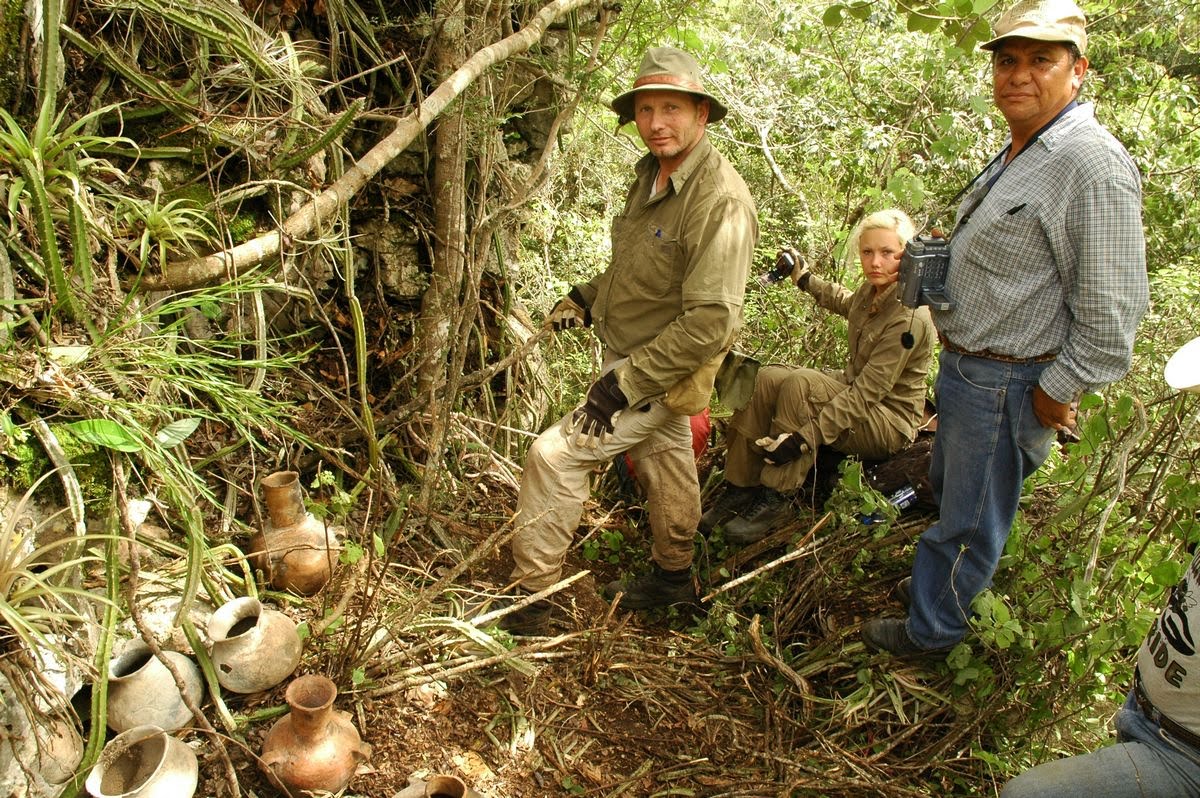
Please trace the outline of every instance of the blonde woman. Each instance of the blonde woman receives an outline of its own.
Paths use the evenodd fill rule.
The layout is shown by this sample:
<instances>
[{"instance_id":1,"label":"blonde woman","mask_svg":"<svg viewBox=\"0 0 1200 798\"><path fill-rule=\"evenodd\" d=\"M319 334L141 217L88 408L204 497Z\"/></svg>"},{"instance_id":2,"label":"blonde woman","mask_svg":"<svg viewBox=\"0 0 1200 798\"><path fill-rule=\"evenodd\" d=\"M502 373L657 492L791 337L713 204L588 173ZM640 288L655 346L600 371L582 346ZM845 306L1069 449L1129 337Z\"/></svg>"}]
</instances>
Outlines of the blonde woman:
<instances>
[{"instance_id":1,"label":"blonde woman","mask_svg":"<svg viewBox=\"0 0 1200 798\"><path fill-rule=\"evenodd\" d=\"M724 489L714 506L701 519L700 528L705 534L722 524L728 541L744 545L762 538L791 513L790 495L802 485L813 464L817 448L824 445L844 453L872 459L888 458L913 441L923 418L926 385L936 334L927 308L911 309L900 305L897 289L900 260L906 243L915 234L914 224L904 212L889 208L864 217L848 241L850 251L857 252L865 282L855 290L813 275L802 258L792 253L796 264L790 278L823 308L848 318L849 361L842 372L835 374L804 368L772 366L760 370L751 402L730 419Z\"/></svg>"}]
</instances>

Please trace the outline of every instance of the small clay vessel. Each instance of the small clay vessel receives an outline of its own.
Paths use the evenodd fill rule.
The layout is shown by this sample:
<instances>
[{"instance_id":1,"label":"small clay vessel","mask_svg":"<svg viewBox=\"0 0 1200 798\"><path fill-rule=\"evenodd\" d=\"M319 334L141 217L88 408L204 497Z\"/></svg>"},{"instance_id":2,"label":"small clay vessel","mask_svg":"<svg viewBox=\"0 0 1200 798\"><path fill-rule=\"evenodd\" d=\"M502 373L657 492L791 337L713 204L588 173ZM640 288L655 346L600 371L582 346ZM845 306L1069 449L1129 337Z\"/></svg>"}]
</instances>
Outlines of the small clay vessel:
<instances>
[{"instance_id":1,"label":"small clay vessel","mask_svg":"<svg viewBox=\"0 0 1200 798\"><path fill-rule=\"evenodd\" d=\"M211 645L211 657L219 684L232 692L247 694L267 690L281 683L293 673L300 661L302 645L295 623L282 612L264 607L257 598L243 597L226 603L211 615L207 630Z\"/></svg>"},{"instance_id":2,"label":"small clay vessel","mask_svg":"<svg viewBox=\"0 0 1200 798\"><path fill-rule=\"evenodd\" d=\"M292 711L273 725L263 743L261 761L285 787L292 798L302 798L318 793L337 793L348 785L360 764L370 757L371 747L362 741L347 712L333 710L333 703L338 691L333 682L322 675L306 675L293 680L286 689L285 698Z\"/></svg>"},{"instance_id":3,"label":"small clay vessel","mask_svg":"<svg viewBox=\"0 0 1200 798\"><path fill-rule=\"evenodd\" d=\"M107 710L107 723L112 730L121 733L138 726L152 725L167 731L174 731L189 725L193 718L169 670L155 656L143 641L138 640L129 645L122 654L110 661L108 683ZM186 693L197 706L202 701L204 689L199 667L189 658L180 652L166 651L165 655L173 664L185 683Z\"/></svg>"},{"instance_id":4,"label":"small clay vessel","mask_svg":"<svg viewBox=\"0 0 1200 798\"><path fill-rule=\"evenodd\" d=\"M434 775L425 783L424 798L464 798L469 794L465 782L454 776Z\"/></svg>"},{"instance_id":5,"label":"small clay vessel","mask_svg":"<svg viewBox=\"0 0 1200 798\"><path fill-rule=\"evenodd\" d=\"M311 595L319 591L329 580L338 555L337 530L327 526L319 519L305 510L298 472L280 470L260 480L268 515L263 529L251 542L251 559L276 589Z\"/></svg>"},{"instance_id":6,"label":"small clay vessel","mask_svg":"<svg viewBox=\"0 0 1200 798\"><path fill-rule=\"evenodd\" d=\"M154 725L145 725L132 728L118 735L105 746L96 765L92 768L85 782L86 789L95 798L190 798L196 790L198 779L198 764L196 756L188 746Z\"/></svg>"}]
</instances>

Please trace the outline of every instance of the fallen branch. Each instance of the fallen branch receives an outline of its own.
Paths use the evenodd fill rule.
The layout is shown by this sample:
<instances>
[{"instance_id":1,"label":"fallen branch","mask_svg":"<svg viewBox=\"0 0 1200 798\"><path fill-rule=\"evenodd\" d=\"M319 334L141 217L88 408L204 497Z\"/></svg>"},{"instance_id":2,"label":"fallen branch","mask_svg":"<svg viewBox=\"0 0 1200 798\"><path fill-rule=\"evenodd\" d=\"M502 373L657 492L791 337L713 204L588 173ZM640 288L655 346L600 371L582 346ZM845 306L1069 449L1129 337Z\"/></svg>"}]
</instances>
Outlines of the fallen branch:
<instances>
[{"instance_id":1,"label":"fallen branch","mask_svg":"<svg viewBox=\"0 0 1200 798\"><path fill-rule=\"evenodd\" d=\"M812 538L833 516L833 512L827 512L810 530L798 545L796 549L752 571L723 584L702 598L701 602L708 602L716 596L755 578L781 565L807 555L817 548L817 544L809 544Z\"/></svg>"}]
</instances>

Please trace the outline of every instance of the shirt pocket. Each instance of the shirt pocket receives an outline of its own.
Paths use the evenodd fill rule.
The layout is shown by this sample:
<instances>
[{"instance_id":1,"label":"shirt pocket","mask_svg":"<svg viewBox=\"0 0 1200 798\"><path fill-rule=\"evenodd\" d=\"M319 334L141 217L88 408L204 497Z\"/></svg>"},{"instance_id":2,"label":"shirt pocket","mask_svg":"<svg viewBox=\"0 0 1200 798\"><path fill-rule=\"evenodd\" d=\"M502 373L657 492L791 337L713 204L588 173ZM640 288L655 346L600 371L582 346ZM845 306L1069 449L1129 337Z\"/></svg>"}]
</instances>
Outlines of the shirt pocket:
<instances>
[{"instance_id":1,"label":"shirt pocket","mask_svg":"<svg viewBox=\"0 0 1200 798\"><path fill-rule=\"evenodd\" d=\"M652 221L616 217L613 223L613 230L615 278L627 286L627 293L636 297L659 298L680 294L682 286L683 247L675 234Z\"/></svg>"},{"instance_id":2,"label":"shirt pocket","mask_svg":"<svg viewBox=\"0 0 1200 798\"><path fill-rule=\"evenodd\" d=\"M979 262L987 272L1005 278L1024 272L1030 260L1043 259L1050 250L1050 243L1043 227L1040 215L1032 204L1018 202L987 224L974 243L980 253Z\"/></svg>"}]
</instances>

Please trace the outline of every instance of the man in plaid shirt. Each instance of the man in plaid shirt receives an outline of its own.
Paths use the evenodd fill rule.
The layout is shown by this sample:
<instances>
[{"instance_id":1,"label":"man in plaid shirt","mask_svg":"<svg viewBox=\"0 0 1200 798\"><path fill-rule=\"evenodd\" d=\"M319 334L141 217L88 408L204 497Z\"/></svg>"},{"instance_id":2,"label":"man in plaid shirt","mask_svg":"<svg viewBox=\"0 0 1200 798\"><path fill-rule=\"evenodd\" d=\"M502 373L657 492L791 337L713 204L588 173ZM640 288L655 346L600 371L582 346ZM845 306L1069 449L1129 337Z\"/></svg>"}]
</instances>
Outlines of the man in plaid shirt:
<instances>
[{"instance_id":1,"label":"man in plaid shirt","mask_svg":"<svg viewBox=\"0 0 1200 798\"><path fill-rule=\"evenodd\" d=\"M867 647L903 655L943 654L967 634L971 600L990 584L1014 520L1024 480L1046 459L1057 430L1073 429L1079 396L1121 378L1130 366L1135 329L1148 304L1139 173L1124 147L1095 120L1092 104L1076 102L1087 66L1084 13L1070 0L1021 0L998 20L995 38L981 46L992 53L993 99L1008 123L1011 141L967 188L955 221L946 291L954 307L932 313L942 344L937 390L940 415L930 474L941 517L919 539L912 575L896 591L909 609L908 619L875 618L862 626Z\"/></svg>"}]
</instances>

